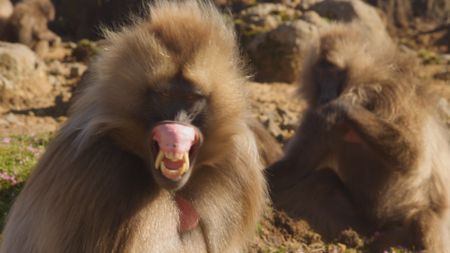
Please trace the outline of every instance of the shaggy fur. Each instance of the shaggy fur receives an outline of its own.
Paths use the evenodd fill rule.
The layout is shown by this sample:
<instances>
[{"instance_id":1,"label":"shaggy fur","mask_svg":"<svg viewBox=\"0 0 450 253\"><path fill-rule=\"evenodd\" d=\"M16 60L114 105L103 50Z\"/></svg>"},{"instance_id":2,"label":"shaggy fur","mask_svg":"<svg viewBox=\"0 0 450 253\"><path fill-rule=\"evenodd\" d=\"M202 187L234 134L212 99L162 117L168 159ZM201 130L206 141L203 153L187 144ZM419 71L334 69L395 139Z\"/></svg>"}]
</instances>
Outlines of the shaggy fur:
<instances>
[{"instance_id":1,"label":"shaggy fur","mask_svg":"<svg viewBox=\"0 0 450 253\"><path fill-rule=\"evenodd\" d=\"M378 236L373 237L373 247L378 250L395 245L401 245L429 252L450 252L449 188L450 172L450 151L447 134L435 115L433 97L415 75L416 67L414 59L399 52L388 38L372 38L357 23L350 26L335 24L321 34L319 41L309 49L310 55L305 64L300 94L307 98L309 106L297 132L288 149L286 156L269 170L272 197L276 207L287 211L290 215L307 219L311 225L330 240L338 235L340 231L349 227L370 235L377 231ZM338 85L330 88L339 92L332 100L322 103L318 99L327 91L323 90L326 85Z\"/></svg>"},{"instance_id":2,"label":"shaggy fur","mask_svg":"<svg viewBox=\"0 0 450 253\"><path fill-rule=\"evenodd\" d=\"M247 124L248 114L242 88L245 79L241 69L233 29L223 21L219 12L209 4L201 4L195 1L177 2L156 2L151 8L150 17L118 32L106 32L109 45L93 64L86 80L89 84L73 106L68 121L49 146L11 210L3 236L1 252L64 252L68 253L91 252L242 252L253 234L265 201L265 185L255 139ZM146 141L149 135L148 126L155 123L157 113L164 112L164 108L148 108L146 93L165 85L178 74L187 79L207 97L207 110L205 114L204 141L196 160L190 180L177 193L192 202L200 217L200 225L194 230L180 234L177 230L179 215L172 193L159 187L149 173L148 156Z\"/></svg>"}]
</instances>

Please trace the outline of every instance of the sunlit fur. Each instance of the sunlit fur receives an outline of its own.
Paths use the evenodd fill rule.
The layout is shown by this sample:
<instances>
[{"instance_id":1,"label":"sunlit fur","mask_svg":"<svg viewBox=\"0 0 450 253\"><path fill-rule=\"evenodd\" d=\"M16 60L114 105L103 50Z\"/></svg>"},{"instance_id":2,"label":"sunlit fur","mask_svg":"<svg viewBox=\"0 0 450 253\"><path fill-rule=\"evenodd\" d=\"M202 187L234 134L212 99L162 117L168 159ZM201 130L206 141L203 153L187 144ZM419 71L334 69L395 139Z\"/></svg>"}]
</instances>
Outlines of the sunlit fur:
<instances>
[{"instance_id":1,"label":"sunlit fur","mask_svg":"<svg viewBox=\"0 0 450 253\"><path fill-rule=\"evenodd\" d=\"M70 118L49 146L11 210L3 236L1 252L109 252L242 252L252 237L265 200L265 186L254 137L245 121L249 116L242 86L245 79L240 66L238 51L232 27L224 22L218 11L210 5L192 1L180 2L158 2L151 6L150 19L140 20L118 32L105 32L109 46L101 52L91 67L87 87L72 108ZM144 162L147 158L144 146L149 131L144 126L145 116L142 106L145 102L145 91L163 83L181 70L208 98L205 139L189 182L177 193L192 202L200 217L200 227L180 235L177 230L178 212L171 193L156 186ZM151 108L150 112L154 110L164 110L164 108Z\"/></svg>"},{"instance_id":2,"label":"sunlit fur","mask_svg":"<svg viewBox=\"0 0 450 253\"><path fill-rule=\"evenodd\" d=\"M400 52L388 38L373 37L357 24L347 25L335 24L322 31L319 40L309 48L310 53L306 61L300 93L309 103L305 116L282 161L271 168L271 185L275 205L294 216L307 218L315 228L328 238L338 235L340 230L350 227L364 231L371 235L378 234L374 239L373 246L379 250L398 244L434 252L450 252L450 222L449 217L450 205L450 159L449 136L436 116L435 107L435 98L430 92L426 84L417 77L417 65L415 59ZM344 72L344 85L341 94L327 104L318 104L319 91L314 72L323 57ZM346 132L344 126L352 128L363 141L358 144L346 143L343 136ZM324 170L324 161L332 161L327 164L333 170Z\"/></svg>"}]
</instances>

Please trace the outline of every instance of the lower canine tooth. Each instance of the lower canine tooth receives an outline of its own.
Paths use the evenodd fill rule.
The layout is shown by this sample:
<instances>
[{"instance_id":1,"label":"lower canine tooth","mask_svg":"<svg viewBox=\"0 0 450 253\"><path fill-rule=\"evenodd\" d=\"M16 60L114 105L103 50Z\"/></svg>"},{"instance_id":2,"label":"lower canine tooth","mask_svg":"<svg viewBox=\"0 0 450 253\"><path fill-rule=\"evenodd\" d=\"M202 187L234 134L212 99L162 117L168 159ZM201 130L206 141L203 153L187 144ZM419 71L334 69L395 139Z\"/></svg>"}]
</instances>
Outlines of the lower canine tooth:
<instances>
[{"instance_id":1,"label":"lower canine tooth","mask_svg":"<svg viewBox=\"0 0 450 253\"><path fill-rule=\"evenodd\" d=\"M164 153L160 150L158 153L157 157L155 161L155 169L159 170L158 169L160 168L161 162L164 156Z\"/></svg>"}]
</instances>

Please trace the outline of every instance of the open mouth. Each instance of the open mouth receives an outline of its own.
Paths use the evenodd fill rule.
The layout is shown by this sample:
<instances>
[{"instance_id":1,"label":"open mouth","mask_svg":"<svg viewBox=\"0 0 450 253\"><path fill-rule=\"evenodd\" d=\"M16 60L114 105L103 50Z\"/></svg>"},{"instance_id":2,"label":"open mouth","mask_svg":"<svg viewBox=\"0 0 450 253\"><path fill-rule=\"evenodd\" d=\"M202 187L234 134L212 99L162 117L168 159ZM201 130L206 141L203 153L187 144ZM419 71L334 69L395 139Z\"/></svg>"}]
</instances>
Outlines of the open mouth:
<instances>
[{"instance_id":1,"label":"open mouth","mask_svg":"<svg viewBox=\"0 0 450 253\"><path fill-rule=\"evenodd\" d=\"M190 170L191 162L195 157L196 152L201 142L201 137L198 129L192 126L174 122L164 122L153 128L152 132L153 150L154 154L157 154L154 163L155 169L160 171L163 176L173 181L178 181Z\"/></svg>"},{"instance_id":2,"label":"open mouth","mask_svg":"<svg viewBox=\"0 0 450 253\"><path fill-rule=\"evenodd\" d=\"M163 175L168 178L174 180L179 180L179 178L187 172L190 166L189 156L187 152L183 154L179 153L167 153L161 150L159 150L157 157L155 161L155 168L160 170Z\"/></svg>"}]
</instances>

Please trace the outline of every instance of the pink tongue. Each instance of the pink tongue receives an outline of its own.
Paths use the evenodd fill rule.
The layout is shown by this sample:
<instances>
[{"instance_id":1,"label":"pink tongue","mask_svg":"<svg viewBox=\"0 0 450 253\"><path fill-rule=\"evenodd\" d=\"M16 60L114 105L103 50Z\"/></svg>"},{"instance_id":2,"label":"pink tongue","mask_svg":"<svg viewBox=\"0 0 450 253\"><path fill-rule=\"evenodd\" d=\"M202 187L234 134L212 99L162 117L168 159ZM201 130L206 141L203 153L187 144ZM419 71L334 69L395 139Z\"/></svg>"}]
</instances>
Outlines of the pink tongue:
<instances>
[{"instance_id":1,"label":"pink tongue","mask_svg":"<svg viewBox=\"0 0 450 253\"><path fill-rule=\"evenodd\" d=\"M199 220L199 216L195 209L190 202L183 198L179 196L175 196L175 200L180 212L180 218L179 231L182 232L186 232L191 230L195 228L198 224Z\"/></svg>"},{"instance_id":2,"label":"pink tongue","mask_svg":"<svg viewBox=\"0 0 450 253\"><path fill-rule=\"evenodd\" d=\"M176 170L182 167L184 163L184 160L174 161L172 161L169 159L164 158L163 161L165 166L169 169Z\"/></svg>"},{"instance_id":3,"label":"pink tongue","mask_svg":"<svg viewBox=\"0 0 450 253\"><path fill-rule=\"evenodd\" d=\"M157 126L153 129L153 139L158 142L160 149L165 152L174 153L185 153L189 150L196 140L196 132L195 128L181 124L175 123L164 123Z\"/></svg>"}]
</instances>

